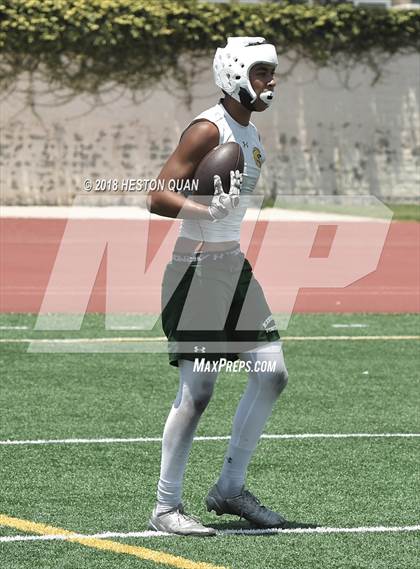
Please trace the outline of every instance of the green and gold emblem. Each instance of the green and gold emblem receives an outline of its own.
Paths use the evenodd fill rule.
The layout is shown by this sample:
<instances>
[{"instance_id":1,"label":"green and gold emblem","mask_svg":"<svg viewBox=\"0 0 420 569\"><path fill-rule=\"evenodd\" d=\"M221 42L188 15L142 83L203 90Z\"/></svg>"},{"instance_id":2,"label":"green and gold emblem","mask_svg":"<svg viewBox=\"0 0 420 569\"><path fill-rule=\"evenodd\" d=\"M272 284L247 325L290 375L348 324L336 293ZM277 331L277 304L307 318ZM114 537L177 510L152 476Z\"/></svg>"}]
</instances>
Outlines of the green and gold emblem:
<instances>
[{"instance_id":1,"label":"green and gold emblem","mask_svg":"<svg viewBox=\"0 0 420 569\"><path fill-rule=\"evenodd\" d=\"M262 158L261 151L256 147L254 147L253 150L253 155L256 165L260 168L261 168L262 162Z\"/></svg>"}]
</instances>

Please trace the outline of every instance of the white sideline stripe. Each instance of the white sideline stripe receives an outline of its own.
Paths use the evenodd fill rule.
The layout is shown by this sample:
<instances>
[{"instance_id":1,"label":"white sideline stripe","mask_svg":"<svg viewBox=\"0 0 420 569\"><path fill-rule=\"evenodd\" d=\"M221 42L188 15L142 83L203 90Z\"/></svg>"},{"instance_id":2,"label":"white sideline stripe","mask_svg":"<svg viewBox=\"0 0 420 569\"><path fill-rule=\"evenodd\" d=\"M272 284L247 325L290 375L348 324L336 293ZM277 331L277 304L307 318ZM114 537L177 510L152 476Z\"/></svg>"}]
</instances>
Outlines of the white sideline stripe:
<instances>
[{"instance_id":1,"label":"white sideline stripe","mask_svg":"<svg viewBox=\"0 0 420 569\"><path fill-rule=\"evenodd\" d=\"M10 326L6 325L4 326L0 326L0 330L27 330L30 328L27 326Z\"/></svg>"},{"instance_id":2,"label":"white sideline stripe","mask_svg":"<svg viewBox=\"0 0 420 569\"><path fill-rule=\"evenodd\" d=\"M92 206L2 206L0 218L51 219L82 219L89 220L94 219L133 220L145 220L164 221L168 219L151 213L145 207L133 206L102 206L98 207ZM251 221L259 219L261 221L269 220L273 222L278 221L302 221L335 222L355 221L362 222L388 222L386 215L378 217L368 217L361 215L353 215L342 213L321 212L295 209L269 208L248 208L244 220Z\"/></svg>"},{"instance_id":3,"label":"white sideline stripe","mask_svg":"<svg viewBox=\"0 0 420 569\"><path fill-rule=\"evenodd\" d=\"M342 324L338 323L336 324L332 324L332 327L335 328L365 328L369 326L366 324L353 323L349 324Z\"/></svg>"},{"instance_id":4,"label":"white sideline stripe","mask_svg":"<svg viewBox=\"0 0 420 569\"><path fill-rule=\"evenodd\" d=\"M136 343L149 342L168 341L164 335L160 337L115 337L93 338L55 338L50 339L46 338L1 338L0 343L31 343L35 344L50 343L75 344L80 343ZM338 336L282 336L280 341L317 341L370 340L420 340L420 335L395 335L387 336L383 335L373 336L364 335L360 336L353 335L349 336L340 335Z\"/></svg>"},{"instance_id":5,"label":"white sideline stripe","mask_svg":"<svg viewBox=\"0 0 420 569\"><path fill-rule=\"evenodd\" d=\"M19 445L39 445L62 444L103 444L126 443L147 443L162 442L162 437L139 437L137 438L79 438L57 439L16 440L0 440L0 445L6 446ZM420 433L305 433L301 434L263 434L260 438L272 440L287 439L333 439L356 438L413 438L420 437ZM229 440L231 436L196 436L193 441L222 441Z\"/></svg>"},{"instance_id":6,"label":"white sideline stripe","mask_svg":"<svg viewBox=\"0 0 420 569\"><path fill-rule=\"evenodd\" d=\"M161 336L163 337L115 337L93 338L50 338L52 339L44 338L1 338L0 343L31 343L35 344L50 343L77 344L78 343L125 343L123 342L132 343L166 341L167 337Z\"/></svg>"},{"instance_id":7,"label":"white sideline stripe","mask_svg":"<svg viewBox=\"0 0 420 569\"><path fill-rule=\"evenodd\" d=\"M326 534L349 533L384 533L411 532L420 531L420 525L412 526L375 526L342 528L334 527L303 528L285 529L276 528L268 529L242 529L220 530L216 534L220 536L237 535L298 534ZM77 538L87 539L128 538L146 538L169 537L179 537L173 534L148 530L141 532L108 532L86 535L86 534L58 535L20 535L0 537L0 542L43 541L65 540Z\"/></svg>"}]
</instances>

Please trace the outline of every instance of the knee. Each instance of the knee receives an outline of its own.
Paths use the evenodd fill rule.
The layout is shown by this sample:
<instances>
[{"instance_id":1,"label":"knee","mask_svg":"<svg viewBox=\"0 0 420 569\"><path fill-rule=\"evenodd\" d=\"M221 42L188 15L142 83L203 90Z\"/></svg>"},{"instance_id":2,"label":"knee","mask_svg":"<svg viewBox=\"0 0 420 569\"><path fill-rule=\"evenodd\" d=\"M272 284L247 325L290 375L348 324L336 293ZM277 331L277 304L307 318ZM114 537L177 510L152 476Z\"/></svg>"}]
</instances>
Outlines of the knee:
<instances>
[{"instance_id":1,"label":"knee","mask_svg":"<svg viewBox=\"0 0 420 569\"><path fill-rule=\"evenodd\" d=\"M213 394L214 383L214 379L212 376L208 377L204 377L196 376L192 382L184 387L179 395L179 404L185 413L190 414L193 416L201 415L208 405Z\"/></svg>"},{"instance_id":2,"label":"knee","mask_svg":"<svg viewBox=\"0 0 420 569\"><path fill-rule=\"evenodd\" d=\"M277 398L285 388L288 382L288 372L285 363L281 346L278 342L266 346L251 357L254 364L254 370L260 390L266 394L270 399Z\"/></svg>"},{"instance_id":3,"label":"knee","mask_svg":"<svg viewBox=\"0 0 420 569\"><path fill-rule=\"evenodd\" d=\"M193 362L186 360L180 360L180 385L177 397L174 404L175 408L180 410L187 416L196 417L201 415L206 408L212 396L214 385L217 378L217 373L209 372L195 372L193 369Z\"/></svg>"},{"instance_id":4,"label":"knee","mask_svg":"<svg viewBox=\"0 0 420 569\"><path fill-rule=\"evenodd\" d=\"M196 412L202 414L208 405L211 399L213 391L213 384L209 382L210 383L204 383L200 386L201 388L195 392L192 396L192 403Z\"/></svg>"},{"instance_id":5,"label":"knee","mask_svg":"<svg viewBox=\"0 0 420 569\"><path fill-rule=\"evenodd\" d=\"M281 371L279 372L277 380L277 384L279 391L280 394L287 385L289 377L288 374L286 367L283 367Z\"/></svg>"},{"instance_id":6,"label":"knee","mask_svg":"<svg viewBox=\"0 0 420 569\"><path fill-rule=\"evenodd\" d=\"M264 374L263 380L268 389L273 393L274 397L278 397L282 392L286 386L288 382L288 373L286 367L283 365L274 371L269 373Z\"/></svg>"}]
</instances>

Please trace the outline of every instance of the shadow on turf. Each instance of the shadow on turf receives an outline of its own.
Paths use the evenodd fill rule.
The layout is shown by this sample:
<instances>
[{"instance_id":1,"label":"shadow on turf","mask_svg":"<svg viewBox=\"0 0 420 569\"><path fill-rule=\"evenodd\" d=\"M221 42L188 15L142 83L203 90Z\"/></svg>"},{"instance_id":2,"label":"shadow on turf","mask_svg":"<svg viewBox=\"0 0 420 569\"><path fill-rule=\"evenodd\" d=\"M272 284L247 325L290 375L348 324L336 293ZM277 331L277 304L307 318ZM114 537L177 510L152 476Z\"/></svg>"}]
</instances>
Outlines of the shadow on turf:
<instances>
[{"instance_id":1,"label":"shadow on turf","mask_svg":"<svg viewBox=\"0 0 420 569\"><path fill-rule=\"evenodd\" d=\"M261 529L263 535L271 535L268 533L263 533L267 530L272 529L313 529L319 527L319 525L313 523L294 521L286 521L284 525L280 528L259 528L245 521L234 521L230 522L219 522L207 524L217 530L250 530L248 529L256 530Z\"/></svg>"}]
</instances>

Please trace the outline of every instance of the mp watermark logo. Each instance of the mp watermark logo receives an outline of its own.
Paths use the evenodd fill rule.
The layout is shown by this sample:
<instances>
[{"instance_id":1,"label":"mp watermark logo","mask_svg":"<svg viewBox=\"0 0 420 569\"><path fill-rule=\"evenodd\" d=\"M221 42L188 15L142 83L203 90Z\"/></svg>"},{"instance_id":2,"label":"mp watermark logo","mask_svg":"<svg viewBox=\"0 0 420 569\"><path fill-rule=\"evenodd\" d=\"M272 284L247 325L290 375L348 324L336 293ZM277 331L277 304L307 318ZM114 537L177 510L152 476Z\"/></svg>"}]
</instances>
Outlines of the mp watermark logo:
<instances>
[{"instance_id":1,"label":"mp watermark logo","mask_svg":"<svg viewBox=\"0 0 420 569\"><path fill-rule=\"evenodd\" d=\"M256 316L254 286L245 291L241 309L235 321L235 334L227 337L224 333L229 311L241 273L240 269L231 270L232 260L224 261L215 255L215 263L207 262L211 254L202 254L203 264L193 275L186 295L172 306L171 297L186 276L191 263L176 262L176 270L165 281L166 292L161 299L162 281L167 265L171 260L181 221L144 214L144 199L131 194L126 201L134 212L142 210L142 216L131 215L130 219L68 219L35 326L35 331L80 330L101 264L106 263L106 276L102 285L106 330L149 331L129 341L109 341L100 346L94 342L43 343L31 342L28 351L139 352L166 352L169 346L161 334L156 338L149 332L158 329L161 312L169 320L174 310L178 312L178 330L185 333L188 341L184 342L182 333L175 339L177 352L204 353L238 353L246 350L247 343L241 340L257 329L265 333L286 329L300 288L346 287L377 269L393 213L374 196L317 196L305 201L294 196L281 196L271 209L262 209L263 196L241 196L241 207L247 207L251 215L242 223L241 250L251 261L253 269L275 318L264 315L260 323ZM321 215L302 215L298 221L278 216L279 209L328 213ZM78 208L95 205L93 192L77 197L73 205ZM115 196L101 194L101 206L115 206ZM224 280L223 296L216 283ZM201 334L208 331L210 342ZM200 335L191 334L195 329Z\"/></svg>"}]
</instances>

